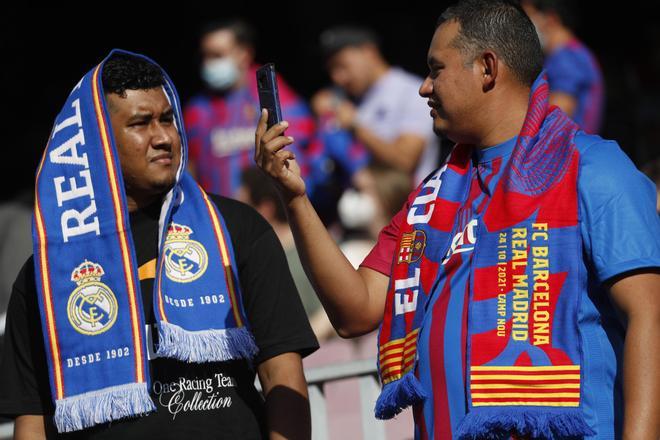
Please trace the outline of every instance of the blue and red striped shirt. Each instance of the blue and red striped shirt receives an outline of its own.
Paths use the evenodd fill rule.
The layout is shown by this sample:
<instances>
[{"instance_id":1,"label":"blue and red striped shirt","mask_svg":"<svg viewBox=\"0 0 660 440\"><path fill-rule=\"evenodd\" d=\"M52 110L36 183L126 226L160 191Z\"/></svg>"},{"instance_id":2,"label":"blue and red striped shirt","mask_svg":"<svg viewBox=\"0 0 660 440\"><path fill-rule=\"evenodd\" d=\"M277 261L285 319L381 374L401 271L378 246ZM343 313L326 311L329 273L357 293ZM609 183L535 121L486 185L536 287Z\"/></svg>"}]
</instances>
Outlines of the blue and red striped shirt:
<instances>
[{"instance_id":1,"label":"blue and red striped shirt","mask_svg":"<svg viewBox=\"0 0 660 440\"><path fill-rule=\"evenodd\" d=\"M613 396L621 396L620 372L621 368L624 328L614 312L613 307L601 285L607 279L630 270L649 267L660 267L660 220L655 210L656 191L653 184L639 172L615 142L605 141L597 136L581 133L574 138L580 155L578 186L579 219L584 253L581 270L588 275L589 289L581 294L578 321L584 359L583 408L586 420L598 434L593 438L617 438L621 430L622 404ZM432 395L414 408L416 438L450 439L467 411L466 386L467 311L469 276L472 270L472 255L476 246L477 228L513 149L516 137L505 143L476 152L473 158L474 170L468 199L458 212L459 230L442 264L446 267L441 273L436 292L430 299L417 344L418 360L415 373L426 390L432 390ZM377 244L361 265L389 276L393 257L398 251L399 228L409 211L410 198L403 208L382 231Z\"/></svg>"}]
</instances>

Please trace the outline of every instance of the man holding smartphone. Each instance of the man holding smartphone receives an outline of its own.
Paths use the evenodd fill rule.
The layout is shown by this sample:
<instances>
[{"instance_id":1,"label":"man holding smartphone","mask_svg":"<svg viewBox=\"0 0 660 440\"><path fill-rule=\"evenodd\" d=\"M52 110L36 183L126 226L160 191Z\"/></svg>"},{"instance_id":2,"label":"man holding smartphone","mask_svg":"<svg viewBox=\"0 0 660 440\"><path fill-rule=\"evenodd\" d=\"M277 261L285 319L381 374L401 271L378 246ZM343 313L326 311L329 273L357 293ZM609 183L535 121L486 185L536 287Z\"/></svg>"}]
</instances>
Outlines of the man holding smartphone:
<instances>
[{"instance_id":1,"label":"man holding smartphone","mask_svg":"<svg viewBox=\"0 0 660 440\"><path fill-rule=\"evenodd\" d=\"M379 363L383 390L376 408L377 416L387 419L408 406L413 406L416 438L599 438L656 439L660 434L660 353L656 336L660 331L660 222L655 210L655 189L614 142L583 133L561 110L548 106L548 86L542 71L543 55L534 27L519 5L508 1L464 0L441 14L428 53L429 73L418 93L427 99L435 131L458 143L445 165L428 176L379 236L379 241L358 270L353 269L329 235L309 202L292 153L284 148L293 141L284 135L285 123L267 130L263 113L256 135L255 161L272 179L282 195L303 264L337 332L346 338L361 335L381 325Z\"/></svg>"}]
</instances>

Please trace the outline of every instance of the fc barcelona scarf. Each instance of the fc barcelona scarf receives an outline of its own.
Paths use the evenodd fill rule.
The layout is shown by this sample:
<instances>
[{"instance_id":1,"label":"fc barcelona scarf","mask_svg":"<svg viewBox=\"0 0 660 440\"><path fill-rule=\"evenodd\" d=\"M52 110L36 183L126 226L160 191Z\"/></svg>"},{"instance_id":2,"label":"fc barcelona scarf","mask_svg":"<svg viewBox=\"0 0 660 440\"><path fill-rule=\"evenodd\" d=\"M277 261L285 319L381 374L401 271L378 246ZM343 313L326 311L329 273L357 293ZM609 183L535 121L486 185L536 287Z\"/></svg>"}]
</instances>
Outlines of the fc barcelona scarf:
<instances>
[{"instance_id":1,"label":"fc barcelona scarf","mask_svg":"<svg viewBox=\"0 0 660 440\"><path fill-rule=\"evenodd\" d=\"M579 127L557 108L548 106L548 85L543 73L533 85L527 114L510 159L477 228L469 284L466 389L468 412L454 434L461 439L502 438L510 433L534 438L575 437L594 434L585 421L581 406L581 374L582 356L577 320L579 293L585 289L585 278L580 269L581 245L578 221L577 180L579 154L573 141ZM418 333L430 298L441 293L437 287L445 269L442 263L457 231L458 212L467 199L472 171L472 146L456 145L444 166L421 183L400 230L398 253L394 257L384 317L379 336L379 372L383 388L376 405L376 417L391 418L407 406L421 402L430 395L415 375ZM457 364L454 374L463 374L461 366Z\"/></svg>"},{"instance_id":2,"label":"fc barcelona scarf","mask_svg":"<svg viewBox=\"0 0 660 440\"><path fill-rule=\"evenodd\" d=\"M75 86L56 120L37 173L35 212L33 226L36 284L55 412L54 420L59 432L67 432L156 410L149 394L150 381L147 360L147 347L139 281L121 170L101 80L105 62L115 54L140 57L156 65L153 61L136 54L114 50ZM254 357L257 350L243 310L232 244L222 216L206 194L186 172L187 149L177 92L164 71L163 90L174 111L174 121L181 139L181 158L174 186L164 197L159 221L159 250L153 296L159 336L158 355L190 362L205 362Z\"/></svg>"}]
</instances>

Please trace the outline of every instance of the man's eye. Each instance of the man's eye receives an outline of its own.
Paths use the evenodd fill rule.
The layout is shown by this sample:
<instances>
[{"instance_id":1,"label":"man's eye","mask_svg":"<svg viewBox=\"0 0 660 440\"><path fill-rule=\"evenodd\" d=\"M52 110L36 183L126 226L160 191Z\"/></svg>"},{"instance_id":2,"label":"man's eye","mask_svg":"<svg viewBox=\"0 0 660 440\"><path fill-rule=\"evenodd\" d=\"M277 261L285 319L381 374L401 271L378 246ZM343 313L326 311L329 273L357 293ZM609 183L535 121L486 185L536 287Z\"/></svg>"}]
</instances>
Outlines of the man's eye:
<instances>
[{"instance_id":1,"label":"man's eye","mask_svg":"<svg viewBox=\"0 0 660 440\"><path fill-rule=\"evenodd\" d=\"M137 126L142 126L147 125L148 122L145 120L139 120L141 121L136 121L129 124L130 127Z\"/></svg>"}]
</instances>

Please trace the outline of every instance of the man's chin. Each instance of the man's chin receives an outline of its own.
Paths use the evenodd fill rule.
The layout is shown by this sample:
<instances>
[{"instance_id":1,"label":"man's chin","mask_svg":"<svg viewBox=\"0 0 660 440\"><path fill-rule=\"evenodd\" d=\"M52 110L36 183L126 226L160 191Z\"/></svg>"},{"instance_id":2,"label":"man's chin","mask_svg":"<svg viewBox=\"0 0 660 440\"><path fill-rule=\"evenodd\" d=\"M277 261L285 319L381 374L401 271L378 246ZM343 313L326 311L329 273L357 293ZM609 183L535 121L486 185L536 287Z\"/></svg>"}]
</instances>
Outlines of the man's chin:
<instances>
[{"instance_id":1,"label":"man's chin","mask_svg":"<svg viewBox=\"0 0 660 440\"><path fill-rule=\"evenodd\" d=\"M161 179L152 181L151 187L153 194L163 194L167 192L173 188L176 181L176 177L168 177Z\"/></svg>"},{"instance_id":2,"label":"man's chin","mask_svg":"<svg viewBox=\"0 0 660 440\"><path fill-rule=\"evenodd\" d=\"M447 127L443 120L441 121L436 117L433 122L433 130L436 135L442 137L447 137Z\"/></svg>"}]
</instances>

